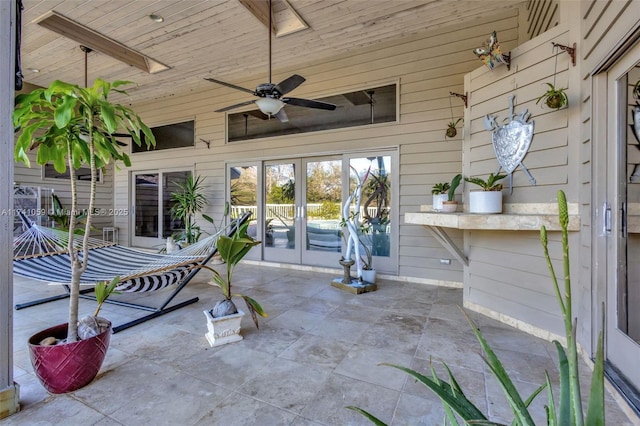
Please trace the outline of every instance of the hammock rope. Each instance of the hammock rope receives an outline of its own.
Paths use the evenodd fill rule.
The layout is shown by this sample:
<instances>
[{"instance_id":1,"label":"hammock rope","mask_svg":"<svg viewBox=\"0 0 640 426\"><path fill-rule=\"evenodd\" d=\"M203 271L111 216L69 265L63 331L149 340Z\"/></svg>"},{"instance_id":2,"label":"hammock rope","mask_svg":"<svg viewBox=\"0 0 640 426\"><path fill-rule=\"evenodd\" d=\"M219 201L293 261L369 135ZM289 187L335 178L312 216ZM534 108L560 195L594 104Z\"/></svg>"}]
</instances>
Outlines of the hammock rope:
<instances>
[{"instance_id":1,"label":"hammock rope","mask_svg":"<svg viewBox=\"0 0 640 426\"><path fill-rule=\"evenodd\" d=\"M102 281L109 281L116 276L121 276L121 281L115 290L128 292L153 291L178 282L188 273L190 268L204 260L216 247L217 239L223 232L227 232L233 223L217 232L189 246L171 254L158 254L129 248L94 238L88 238L87 248L90 254L88 266L81 278L81 284L93 284ZM68 251L68 232L44 227L31 223L26 231L14 239L14 273L20 276L48 282L67 284L71 281L71 269ZM83 256L83 238L76 238L74 242L74 249L78 250L80 261Z\"/></svg>"}]
</instances>

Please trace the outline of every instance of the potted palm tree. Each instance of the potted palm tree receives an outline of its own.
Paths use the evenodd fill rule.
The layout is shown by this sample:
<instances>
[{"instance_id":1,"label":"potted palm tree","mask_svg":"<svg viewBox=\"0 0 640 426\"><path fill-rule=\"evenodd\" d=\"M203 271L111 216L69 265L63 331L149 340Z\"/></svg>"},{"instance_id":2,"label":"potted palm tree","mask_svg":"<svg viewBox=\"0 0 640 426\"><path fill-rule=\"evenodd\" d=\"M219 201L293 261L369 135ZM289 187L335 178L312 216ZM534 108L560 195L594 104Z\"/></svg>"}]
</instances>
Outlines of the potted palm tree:
<instances>
[{"instance_id":1,"label":"potted palm tree","mask_svg":"<svg viewBox=\"0 0 640 426\"><path fill-rule=\"evenodd\" d=\"M221 258L224 262L226 271L224 275L209 266L203 265L196 266L209 270L214 274L210 284L218 288L222 291L224 299L216 303L213 309L204 311L207 321L208 331L205 335L209 343L213 347L243 339L240 333L240 325L244 312L238 309L232 299L238 297L243 298L255 325L259 329L258 315L263 317L267 316L260 304L254 299L246 295L232 292L232 282L233 272L236 266L253 247L261 243L247 234L248 223L243 223L232 236L221 235L218 239L216 244Z\"/></svg>"},{"instance_id":2,"label":"potted palm tree","mask_svg":"<svg viewBox=\"0 0 640 426\"><path fill-rule=\"evenodd\" d=\"M491 173L486 180L479 177L473 177L465 178L465 181L479 186L483 190L479 191L471 191L469 194L469 213L502 213L502 191L503 185L499 181L505 178L506 174L497 174Z\"/></svg>"},{"instance_id":3,"label":"potted palm tree","mask_svg":"<svg viewBox=\"0 0 640 426\"><path fill-rule=\"evenodd\" d=\"M31 166L27 151L35 150L38 164L52 163L58 172L63 173L69 168L71 191L71 210L68 229L69 234L67 249L71 265L71 274L68 321L67 325L51 329L58 344L50 347L45 356L55 357L58 352L69 351L78 355L78 370L96 362L89 351L83 350L84 346L105 344L94 340L110 333L110 323L105 321L98 335L83 340L78 332L78 320L80 279L88 264L90 253L87 248L94 210L98 169L113 161L122 161L126 166L130 166L130 159L121 149L113 134L117 131L125 131L137 145L142 146L141 131L147 146L155 144L155 138L150 130L130 108L108 101L108 95L112 92L127 93L116 88L132 83L125 81L108 82L97 78L92 87L82 88L76 85L56 80L47 88L42 88L16 96L13 120L15 130L21 132L15 144L14 159ZM90 165L91 173L89 203L84 224L84 232L81 244L77 244L74 239L77 221L78 201L76 169L86 164ZM92 377L87 381L68 380L68 386L56 389L56 393L71 392L91 382ZM57 372L51 371L46 376L54 376ZM74 373L64 372L65 376ZM31 358L34 363L33 352ZM32 344L31 349L37 346Z\"/></svg>"}]
</instances>

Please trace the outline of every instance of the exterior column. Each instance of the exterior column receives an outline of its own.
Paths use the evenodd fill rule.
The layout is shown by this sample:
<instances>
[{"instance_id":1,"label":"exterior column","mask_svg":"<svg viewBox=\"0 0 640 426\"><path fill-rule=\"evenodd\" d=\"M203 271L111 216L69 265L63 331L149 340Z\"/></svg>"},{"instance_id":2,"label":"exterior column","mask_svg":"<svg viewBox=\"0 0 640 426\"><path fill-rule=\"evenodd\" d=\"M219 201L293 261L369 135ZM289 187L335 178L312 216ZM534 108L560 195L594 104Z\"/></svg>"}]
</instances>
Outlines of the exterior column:
<instances>
[{"instance_id":1,"label":"exterior column","mask_svg":"<svg viewBox=\"0 0 640 426\"><path fill-rule=\"evenodd\" d=\"M11 116L13 109L15 69L16 0L0 1L0 158L2 162L0 169L0 418L6 417L19 410L19 391L18 386L13 380L13 283L12 266L13 252L12 247L13 225L13 217L11 213L13 206L13 175L14 165L13 156L14 136Z\"/></svg>"}]
</instances>

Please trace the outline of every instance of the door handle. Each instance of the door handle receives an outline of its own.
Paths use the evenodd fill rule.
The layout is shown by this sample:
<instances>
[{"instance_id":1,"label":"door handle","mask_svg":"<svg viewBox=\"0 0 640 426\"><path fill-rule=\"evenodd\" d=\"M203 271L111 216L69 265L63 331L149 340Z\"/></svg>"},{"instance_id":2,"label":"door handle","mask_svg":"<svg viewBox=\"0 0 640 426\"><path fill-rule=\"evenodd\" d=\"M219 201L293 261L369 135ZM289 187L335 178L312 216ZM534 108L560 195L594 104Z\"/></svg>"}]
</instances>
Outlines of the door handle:
<instances>
[{"instance_id":1,"label":"door handle","mask_svg":"<svg viewBox=\"0 0 640 426\"><path fill-rule=\"evenodd\" d=\"M627 238L628 236L627 223L627 203L626 201L621 203L621 234L623 238Z\"/></svg>"},{"instance_id":2,"label":"door handle","mask_svg":"<svg viewBox=\"0 0 640 426\"><path fill-rule=\"evenodd\" d=\"M604 202L603 205L603 228L602 226L603 235L610 235L611 231L611 208L607 202Z\"/></svg>"}]
</instances>

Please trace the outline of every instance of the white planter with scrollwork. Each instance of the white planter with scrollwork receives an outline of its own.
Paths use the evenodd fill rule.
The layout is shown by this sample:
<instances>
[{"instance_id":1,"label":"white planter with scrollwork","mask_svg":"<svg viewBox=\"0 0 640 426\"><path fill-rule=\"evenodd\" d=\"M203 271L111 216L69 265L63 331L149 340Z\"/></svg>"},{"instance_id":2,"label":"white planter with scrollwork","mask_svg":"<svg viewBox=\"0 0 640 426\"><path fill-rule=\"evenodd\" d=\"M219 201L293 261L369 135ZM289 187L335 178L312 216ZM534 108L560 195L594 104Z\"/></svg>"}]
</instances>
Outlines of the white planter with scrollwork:
<instances>
[{"instance_id":1,"label":"white planter with scrollwork","mask_svg":"<svg viewBox=\"0 0 640 426\"><path fill-rule=\"evenodd\" d=\"M212 347L219 346L225 344L242 340L243 338L240 333L241 329L241 322L244 312L240 310L235 314L218 318L214 318L211 314L209 310L205 310L204 313L207 318L207 323L208 331L205 336Z\"/></svg>"}]
</instances>

